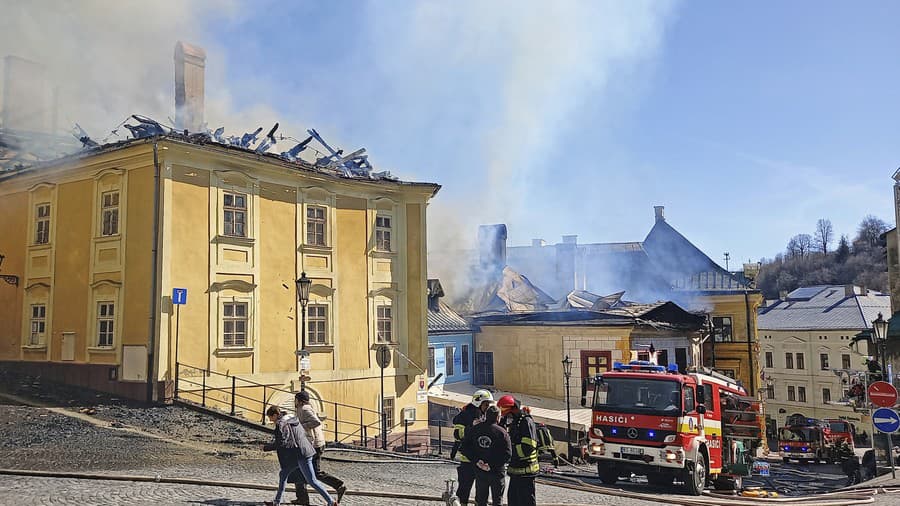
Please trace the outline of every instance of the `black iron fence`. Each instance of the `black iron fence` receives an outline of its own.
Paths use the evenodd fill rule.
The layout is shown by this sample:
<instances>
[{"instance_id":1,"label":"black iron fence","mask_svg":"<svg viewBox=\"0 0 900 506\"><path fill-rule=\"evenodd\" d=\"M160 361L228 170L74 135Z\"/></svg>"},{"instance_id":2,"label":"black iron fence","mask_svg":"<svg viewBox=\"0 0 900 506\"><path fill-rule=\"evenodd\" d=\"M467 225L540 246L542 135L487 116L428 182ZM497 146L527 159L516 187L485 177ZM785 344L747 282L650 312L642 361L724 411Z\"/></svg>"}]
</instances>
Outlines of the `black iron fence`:
<instances>
[{"instance_id":1,"label":"black iron fence","mask_svg":"<svg viewBox=\"0 0 900 506\"><path fill-rule=\"evenodd\" d=\"M384 449L407 453L440 455L449 453L453 445L453 424L445 420L406 419L385 428L386 438L381 437L383 427L387 425L389 418L386 413L380 413L376 410L325 400L318 400L321 404L325 427L325 434L333 443ZM266 384L177 362L175 370L175 398L179 400L265 425L267 421L265 411L276 397L281 397L281 404L290 403L286 407L292 410L295 392L273 385ZM419 422L427 422L424 428L415 428Z\"/></svg>"}]
</instances>

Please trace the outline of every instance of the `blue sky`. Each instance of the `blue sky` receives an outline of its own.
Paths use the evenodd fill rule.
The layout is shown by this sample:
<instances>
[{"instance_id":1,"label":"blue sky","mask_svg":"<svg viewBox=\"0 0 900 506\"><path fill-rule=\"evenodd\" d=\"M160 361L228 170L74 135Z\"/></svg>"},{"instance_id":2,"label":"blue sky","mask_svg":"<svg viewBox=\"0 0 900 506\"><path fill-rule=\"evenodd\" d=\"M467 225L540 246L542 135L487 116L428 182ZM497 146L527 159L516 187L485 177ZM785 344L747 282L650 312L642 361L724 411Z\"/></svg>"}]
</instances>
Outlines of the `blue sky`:
<instances>
[{"instance_id":1,"label":"blue sky","mask_svg":"<svg viewBox=\"0 0 900 506\"><path fill-rule=\"evenodd\" d=\"M830 218L837 234L853 235L856 225L868 213L893 224L891 177L899 162L900 44L895 21L900 18L900 2L677 2L625 0L618 2L287 2L155 4L85 2L67 12L38 2L6 5L7 25L0 21L0 46L26 57L90 67L80 77L108 97L95 124L111 128L130 111L166 115L171 109L171 50L179 37L207 48L207 117L211 123L250 130L280 120L285 133L300 137L308 126L348 149L366 146L375 165L403 178L438 182L444 187L430 207L430 246L441 247L475 239L477 223L508 223L511 244L526 244L534 237L557 243L564 234L578 234L580 242L641 241L653 224L653 205L665 205L668 221L718 262L728 250L734 262L774 256L795 233L812 233L817 218ZM60 36L51 42L26 30L31 19ZM80 93L82 107L97 105Z\"/></svg>"}]
</instances>

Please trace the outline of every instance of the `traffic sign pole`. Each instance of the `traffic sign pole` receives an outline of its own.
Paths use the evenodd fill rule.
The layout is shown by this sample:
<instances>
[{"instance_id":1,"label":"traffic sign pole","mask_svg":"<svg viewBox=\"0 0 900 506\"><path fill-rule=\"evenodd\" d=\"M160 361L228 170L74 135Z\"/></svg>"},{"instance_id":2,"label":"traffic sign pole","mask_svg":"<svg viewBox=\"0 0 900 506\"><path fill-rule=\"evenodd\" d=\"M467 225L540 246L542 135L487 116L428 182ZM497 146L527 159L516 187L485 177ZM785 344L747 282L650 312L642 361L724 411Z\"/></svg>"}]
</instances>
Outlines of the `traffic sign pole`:
<instances>
[{"instance_id":1,"label":"traffic sign pole","mask_svg":"<svg viewBox=\"0 0 900 506\"><path fill-rule=\"evenodd\" d=\"M881 432L887 434L888 446L887 457L891 463L892 477L896 479L896 474L893 451L892 433L900 429L900 415L892 409L888 408L879 408L872 413L872 418L876 428Z\"/></svg>"}]
</instances>

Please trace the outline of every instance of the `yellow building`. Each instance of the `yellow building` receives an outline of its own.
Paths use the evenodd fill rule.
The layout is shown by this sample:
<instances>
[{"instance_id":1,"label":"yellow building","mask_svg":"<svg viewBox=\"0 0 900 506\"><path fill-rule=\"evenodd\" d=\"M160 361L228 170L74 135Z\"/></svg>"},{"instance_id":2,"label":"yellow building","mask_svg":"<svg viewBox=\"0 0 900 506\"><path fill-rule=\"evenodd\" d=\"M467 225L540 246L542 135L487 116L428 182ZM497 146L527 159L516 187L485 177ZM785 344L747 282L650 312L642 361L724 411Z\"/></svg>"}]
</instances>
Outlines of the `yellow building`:
<instances>
[{"instance_id":1,"label":"yellow building","mask_svg":"<svg viewBox=\"0 0 900 506\"><path fill-rule=\"evenodd\" d=\"M552 399L566 399L562 359L569 357L572 362L569 398L579 399L582 381L612 369L614 362L628 362L632 360L650 360L650 343L656 352L654 359L661 365L676 364L676 356L667 352L679 348L691 349L692 342L698 342L704 317L689 313L670 301L652 304L635 304L606 309L566 309L481 315L472 318L480 331L474 337L476 354L481 355L480 366L491 368L491 375L485 375L483 370L476 370L476 376L493 378L492 386L498 389ZM679 364L683 370L688 363Z\"/></svg>"},{"instance_id":2,"label":"yellow building","mask_svg":"<svg viewBox=\"0 0 900 506\"><path fill-rule=\"evenodd\" d=\"M227 384L224 374L295 392L298 388L301 321L295 281L303 271L312 279L307 316L307 344L312 366L306 386L315 397L378 411L380 384L375 348L385 343L397 352L385 372L385 408L393 426L414 407L424 419L425 403L417 402L418 378L427 359L426 304L426 205L440 187L434 184L401 182L389 177L353 177L306 163L175 135L126 140L32 167L0 172L0 250L3 274L18 275L18 285L0 284L0 359L5 367L39 371L46 376L138 399L166 400L173 395L176 356L184 378L188 371L207 370L204 381ZM174 288L187 289L187 303L176 308L171 302ZM270 402L290 402L281 394L267 397ZM191 382L178 385L189 392Z\"/></svg>"}]
</instances>

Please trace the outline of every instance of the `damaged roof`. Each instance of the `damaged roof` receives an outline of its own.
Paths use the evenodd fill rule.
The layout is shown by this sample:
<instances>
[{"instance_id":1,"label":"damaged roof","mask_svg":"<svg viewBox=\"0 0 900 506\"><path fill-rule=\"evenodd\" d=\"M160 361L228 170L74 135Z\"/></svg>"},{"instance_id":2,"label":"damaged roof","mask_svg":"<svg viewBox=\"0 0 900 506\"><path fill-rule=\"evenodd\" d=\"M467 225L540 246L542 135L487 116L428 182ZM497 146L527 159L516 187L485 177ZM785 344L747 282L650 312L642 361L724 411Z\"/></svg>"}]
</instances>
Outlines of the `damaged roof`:
<instances>
[{"instance_id":1,"label":"damaged roof","mask_svg":"<svg viewBox=\"0 0 900 506\"><path fill-rule=\"evenodd\" d=\"M474 285L474 291L461 306L462 310L468 314L495 312L513 312L543 310L549 309L556 304L555 300L531 282L528 278L509 267L505 266L499 272L495 270L483 271L478 270L472 273L473 278L477 280Z\"/></svg>"},{"instance_id":2,"label":"damaged roof","mask_svg":"<svg viewBox=\"0 0 900 506\"><path fill-rule=\"evenodd\" d=\"M392 183L403 186L418 186L431 188L433 197L441 187L437 184L401 181L388 172L374 172L362 148L343 157L343 150L333 150L314 129L310 137L300 142L290 150L279 153L267 151L277 143L273 135L275 128L255 146L257 134L263 129L237 137L224 137L220 128L216 132L194 133L181 133L166 129L148 118L133 115L142 121L151 123L129 128L135 136L124 140L103 144L98 144L85 135L79 138L81 145L61 137L27 132L16 132L0 129L0 181L24 173L82 158L93 156L145 143L165 141L206 147L219 151L274 162L289 169L307 171L338 179L349 179L381 183ZM314 138L327 148L328 154L308 146ZM308 149L316 154L300 155Z\"/></svg>"},{"instance_id":3,"label":"damaged roof","mask_svg":"<svg viewBox=\"0 0 900 506\"><path fill-rule=\"evenodd\" d=\"M488 313L472 316L473 321L478 325L484 326L495 325L539 325L562 326L649 326L654 328L690 331L696 331L702 328L706 320L705 315L691 313L673 302L667 301L651 304L634 304L613 309L597 310L564 310L530 311L514 313Z\"/></svg>"},{"instance_id":4,"label":"damaged roof","mask_svg":"<svg viewBox=\"0 0 900 506\"><path fill-rule=\"evenodd\" d=\"M428 301L427 326L429 335L468 333L473 331L472 326L452 308L447 304L439 299L444 296L443 287L438 279L428 279L426 284Z\"/></svg>"}]
</instances>

